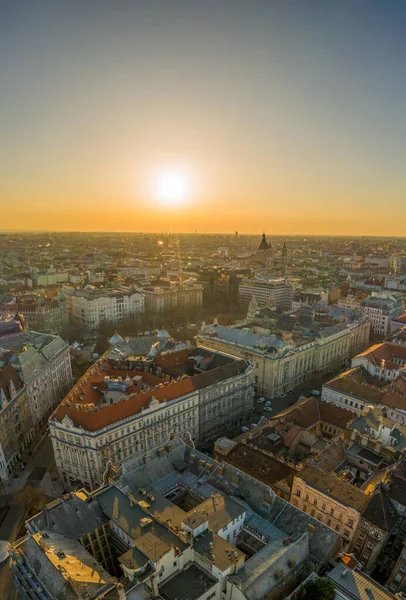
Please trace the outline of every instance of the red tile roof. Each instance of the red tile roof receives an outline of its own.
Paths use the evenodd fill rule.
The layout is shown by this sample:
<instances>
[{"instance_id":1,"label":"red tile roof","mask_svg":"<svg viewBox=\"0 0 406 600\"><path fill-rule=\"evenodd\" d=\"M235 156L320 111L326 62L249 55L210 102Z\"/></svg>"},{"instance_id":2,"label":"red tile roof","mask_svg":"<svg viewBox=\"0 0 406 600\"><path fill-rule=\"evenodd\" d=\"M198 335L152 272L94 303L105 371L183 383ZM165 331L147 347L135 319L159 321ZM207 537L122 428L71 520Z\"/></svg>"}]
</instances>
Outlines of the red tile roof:
<instances>
[{"instance_id":1,"label":"red tile roof","mask_svg":"<svg viewBox=\"0 0 406 600\"><path fill-rule=\"evenodd\" d=\"M377 366L381 366L381 361L384 359L386 368L399 369L399 365L392 361L393 357L399 358L402 360L406 360L406 346L385 342L383 343L374 345L356 356L356 358L366 357Z\"/></svg>"},{"instance_id":2,"label":"red tile roof","mask_svg":"<svg viewBox=\"0 0 406 600\"><path fill-rule=\"evenodd\" d=\"M153 397L159 402L170 401L195 391L195 387L191 378L182 378L170 383L164 384L163 380L156 375L146 372L130 371L114 369L108 361L102 358L86 372L51 416L50 420L62 421L65 416L69 416L75 425L81 426L90 431L95 431L109 425L138 413L147 408ZM104 379L107 375L113 378L121 377L123 380L128 376L132 379L137 376L142 377L142 383L150 385L152 389L140 393L135 383L127 388L124 400L102 408L98 405L103 398L102 390L106 389Z\"/></svg>"}]
</instances>

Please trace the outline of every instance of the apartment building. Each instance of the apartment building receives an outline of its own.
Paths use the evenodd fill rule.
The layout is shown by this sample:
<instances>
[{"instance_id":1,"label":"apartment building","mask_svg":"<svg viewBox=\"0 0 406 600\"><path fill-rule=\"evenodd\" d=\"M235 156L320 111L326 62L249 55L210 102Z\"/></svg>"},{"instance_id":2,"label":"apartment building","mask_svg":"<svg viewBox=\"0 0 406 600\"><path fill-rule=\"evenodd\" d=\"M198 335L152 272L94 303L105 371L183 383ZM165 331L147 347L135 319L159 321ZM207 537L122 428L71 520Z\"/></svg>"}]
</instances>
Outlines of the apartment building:
<instances>
[{"instance_id":1,"label":"apartment building","mask_svg":"<svg viewBox=\"0 0 406 600\"><path fill-rule=\"evenodd\" d=\"M354 356L351 362L352 367L362 366L371 376L382 381L390 382L397 378L400 372L406 368L406 348L400 344L389 342L384 342L370 347L363 352Z\"/></svg>"},{"instance_id":2,"label":"apartment building","mask_svg":"<svg viewBox=\"0 0 406 600\"><path fill-rule=\"evenodd\" d=\"M6 365L0 368L0 478L3 480L8 479L13 469L29 446L33 438L34 433L33 420L28 401L27 390L22 380L20 375L11 365Z\"/></svg>"},{"instance_id":3,"label":"apartment building","mask_svg":"<svg viewBox=\"0 0 406 600\"><path fill-rule=\"evenodd\" d=\"M64 397L72 384L72 375L69 345L58 336L50 335L29 331L20 334L8 350L0 351L0 358L3 365L8 365L16 370L24 384L35 431L45 424L50 414Z\"/></svg>"},{"instance_id":4,"label":"apartment building","mask_svg":"<svg viewBox=\"0 0 406 600\"><path fill-rule=\"evenodd\" d=\"M288 310L292 309L292 303L294 292L292 285L286 279L282 278L264 279L256 278L250 279L245 277L240 284L238 293L241 300L249 302L254 297L259 308L260 307L270 304L281 310Z\"/></svg>"},{"instance_id":5,"label":"apartment building","mask_svg":"<svg viewBox=\"0 0 406 600\"><path fill-rule=\"evenodd\" d=\"M104 323L108 323L117 324L134 321L138 313L144 312L144 297L140 292L126 288L108 289L99 289L89 285L81 290L74 291L69 300L72 322L87 330L94 330Z\"/></svg>"},{"instance_id":6,"label":"apartment building","mask_svg":"<svg viewBox=\"0 0 406 600\"><path fill-rule=\"evenodd\" d=\"M391 321L397 317L404 314L404 308L402 294L398 292L387 293L381 292L372 292L371 296L361 301L360 306L361 310L371 319L371 327L374 333L378 335L386 335L390 333L391 329Z\"/></svg>"},{"instance_id":7,"label":"apartment building","mask_svg":"<svg viewBox=\"0 0 406 600\"><path fill-rule=\"evenodd\" d=\"M295 339L283 340L273 333L263 330L256 334L256 328L245 327L237 328L223 326L216 323L207 326L203 325L196 338L198 346L225 352L250 360L254 366L258 393L271 398L276 397L291 390L304 381L318 374L324 374L340 366L368 344L370 325L368 319L362 317L359 321L329 326L305 335L295 335Z\"/></svg>"},{"instance_id":8,"label":"apartment building","mask_svg":"<svg viewBox=\"0 0 406 600\"><path fill-rule=\"evenodd\" d=\"M121 355L117 361L104 357L95 363L70 392L50 418L49 423L56 464L61 477L68 488L83 485L91 490L100 485L107 462L118 465L130 459L138 452L148 452L174 437L180 437L195 445L201 444L207 448L221 434L237 435L242 424L249 422L253 406L254 384L254 372L249 362L219 353L199 353L191 356L183 350L156 356L136 359L130 355L126 361Z\"/></svg>"},{"instance_id":9,"label":"apartment building","mask_svg":"<svg viewBox=\"0 0 406 600\"><path fill-rule=\"evenodd\" d=\"M167 282L162 282L148 284L138 288L145 298L145 309L152 312L160 312L188 306L198 306L202 304L203 300L203 287L200 283L188 282L184 282L179 284L175 284ZM162 284L167 283L167 286Z\"/></svg>"},{"instance_id":10,"label":"apartment building","mask_svg":"<svg viewBox=\"0 0 406 600\"><path fill-rule=\"evenodd\" d=\"M351 542L364 509L367 505L369 498L363 491L344 480L313 465L307 464L295 478L293 483L290 501L293 505L308 513L315 518L333 529L342 536L342 541L345 548Z\"/></svg>"},{"instance_id":11,"label":"apartment building","mask_svg":"<svg viewBox=\"0 0 406 600\"><path fill-rule=\"evenodd\" d=\"M67 303L64 295L61 291L56 299L52 299L33 293L22 294L16 296L11 300L0 305L0 313L7 313L11 312L17 313L23 316L27 327L32 330L44 333L57 334L69 323L69 312Z\"/></svg>"}]
</instances>

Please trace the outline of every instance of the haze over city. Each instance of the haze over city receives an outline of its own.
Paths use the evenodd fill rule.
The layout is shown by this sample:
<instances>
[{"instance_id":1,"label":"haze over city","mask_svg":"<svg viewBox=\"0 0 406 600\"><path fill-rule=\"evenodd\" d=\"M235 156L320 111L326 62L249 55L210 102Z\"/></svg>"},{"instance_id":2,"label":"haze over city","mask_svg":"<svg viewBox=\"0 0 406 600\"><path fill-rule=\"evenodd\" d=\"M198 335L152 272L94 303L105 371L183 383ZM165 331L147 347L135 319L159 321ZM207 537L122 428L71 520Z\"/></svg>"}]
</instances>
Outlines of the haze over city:
<instances>
[{"instance_id":1,"label":"haze over city","mask_svg":"<svg viewBox=\"0 0 406 600\"><path fill-rule=\"evenodd\" d=\"M0 17L0 600L406 600L406 3L367 0L1 0Z\"/></svg>"},{"instance_id":2,"label":"haze over city","mask_svg":"<svg viewBox=\"0 0 406 600\"><path fill-rule=\"evenodd\" d=\"M404 166L406 154L406 81L404 74L406 51L406 18L403 3L360 2L239 1L208 2L122 0L113 3L103 0L96 3L36 1L4 2L0 24L0 86L1 172L0 183L1 229L120 231L238 232L252 233L265 229L273 234L403 235L406 214Z\"/></svg>"}]
</instances>

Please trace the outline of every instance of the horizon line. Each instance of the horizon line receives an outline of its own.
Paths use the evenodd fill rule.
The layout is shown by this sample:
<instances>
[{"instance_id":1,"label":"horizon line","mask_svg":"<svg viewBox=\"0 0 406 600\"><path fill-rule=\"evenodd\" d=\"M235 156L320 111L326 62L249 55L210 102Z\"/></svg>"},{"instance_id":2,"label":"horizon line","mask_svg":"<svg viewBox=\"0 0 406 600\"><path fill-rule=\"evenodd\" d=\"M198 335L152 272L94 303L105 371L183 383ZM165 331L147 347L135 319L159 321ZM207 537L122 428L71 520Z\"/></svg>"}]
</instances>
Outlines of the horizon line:
<instances>
[{"instance_id":1,"label":"horizon line","mask_svg":"<svg viewBox=\"0 0 406 600\"><path fill-rule=\"evenodd\" d=\"M239 236L252 236L257 235L261 237L262 233L254 232L244 233L239 231L233 232L213 232L205 231L197 232L196 230L186 231L139 231L117 230L87 230L55 229L0 229L0 234L22 233L29 234L49 233L56 234L104 234L145 235L214 235L233 236L234 238L237 232ZM267 236L272 237L337 237L378 238L383 239L387 238L396 239L405 239L406 235L395 235L391 234L383 235L366 234L330 233L323 234L311 233L266 233Z\"/></svg>"}]
</instances>

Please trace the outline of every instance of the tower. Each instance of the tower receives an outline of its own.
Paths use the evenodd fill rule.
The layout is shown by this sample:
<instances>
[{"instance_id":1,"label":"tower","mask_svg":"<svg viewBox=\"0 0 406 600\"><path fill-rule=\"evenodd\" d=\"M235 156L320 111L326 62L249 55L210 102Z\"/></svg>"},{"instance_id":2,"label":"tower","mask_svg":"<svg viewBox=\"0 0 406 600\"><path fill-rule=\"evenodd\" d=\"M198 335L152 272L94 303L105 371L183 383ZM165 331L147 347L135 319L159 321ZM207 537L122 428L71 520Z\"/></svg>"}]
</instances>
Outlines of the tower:
<instances>
[{"instance_id":1,"label":"tower","mask_svg":"<svg viewBox=\"0 0 406 600\"><path fill-rule=\"evenodd\" d=\"M287 276L288 266L288 250L286 246L286 242L285 241L282 250L282 263L284 270L285 277Z\"/></svg>"},{"instance_id":2,"label":"tower","mask_svg":"<svg viewBox=\"0 0 406 600\"><path fill-rule=\"evenodd\" d=\"M273 252L271 244L267 242L265 233L263 233L260 244L258 246L256 253L257 258L267 269L273 267Z\"/></svg>"}]
</instances>

